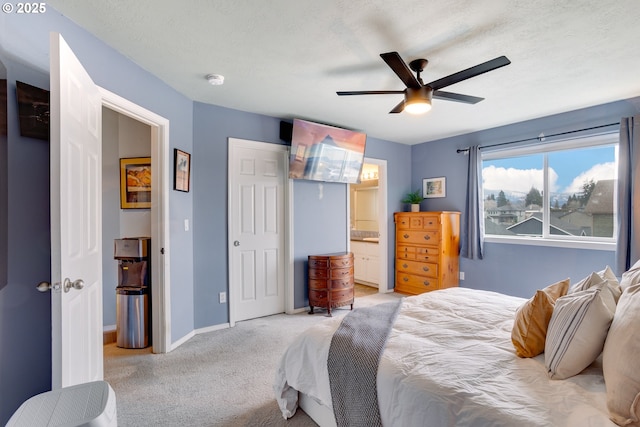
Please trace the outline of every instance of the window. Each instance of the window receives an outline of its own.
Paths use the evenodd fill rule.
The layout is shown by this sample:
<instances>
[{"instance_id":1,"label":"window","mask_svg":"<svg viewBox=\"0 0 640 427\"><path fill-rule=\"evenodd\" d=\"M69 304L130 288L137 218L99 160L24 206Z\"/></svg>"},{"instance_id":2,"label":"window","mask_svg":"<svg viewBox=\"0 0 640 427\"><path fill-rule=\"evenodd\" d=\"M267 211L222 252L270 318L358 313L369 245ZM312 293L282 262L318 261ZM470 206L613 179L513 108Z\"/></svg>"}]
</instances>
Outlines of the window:
<instances>
[{"instance_id":1,"label":"window","mask_svg":"<svg viewBox=\"0 0 640 427\"><path fill-rule=\"evenodd\" d=\"M488 240L531 242L540 240L545 244L579 242L583 248L585 243L615 244L617 193L617 158L618 134L607 134L598 136L510 149L482 152L482 166L485 236Z\"/></svg>"}]
</instances>

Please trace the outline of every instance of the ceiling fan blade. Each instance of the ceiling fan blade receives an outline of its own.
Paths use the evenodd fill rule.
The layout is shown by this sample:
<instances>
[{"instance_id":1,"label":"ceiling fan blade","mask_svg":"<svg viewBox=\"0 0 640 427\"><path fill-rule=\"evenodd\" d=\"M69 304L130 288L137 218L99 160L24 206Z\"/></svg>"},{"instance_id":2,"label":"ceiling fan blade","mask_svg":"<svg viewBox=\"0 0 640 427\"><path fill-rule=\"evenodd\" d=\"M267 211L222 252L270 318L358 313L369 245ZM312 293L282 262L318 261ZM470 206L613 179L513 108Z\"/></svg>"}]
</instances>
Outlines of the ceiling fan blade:
<instances>
[{"instance_id":1,"label":"ceiling fan blade","mask_svg":"<svg viewBox=\"0 0 640 427\"><path fill-rule=\"evenodd\" d=\"M429 86L435 91L462 81L479 75L510 64L510 60L506 56L502 56L486 62L439 79L427 84Z\"/></svg>"},{"instance_id":2,"label":"ceiling fan blade","mask_svg":"<svg viewBox=\"0 0 640 427\"><path fill-rule=\"evenodd\" d=\"M340 91L336 92L338 96L359 95L370 95L391 94L402 94L405 92L403 91L392 91L382 90L380 91Z\"/></svg>"},{"instance_id":3,"label":"ceiling fan blade","mask_svg":"<svg viewBox=\"0 0 640 427\"><path fill-rule=\"evenodd\" d=\"M471 104L475 104L485 99L484 98L466 95L456 93L441 91L433 91L433 98L464 103Z\"/></svg>"},{"instance_id":4,"label":"ceiling fan blade","mask_svg":"<svg viewBox=\"0 0 640 427\"><path fill-rule=\"evenodd\" d=\"M382 58L393 71L394 71L407 87L418 89L422 86L407 65L402 59L397 52L390 52L379 54Z\"/></svg>"},{"instance_id":5,"label":"ceiling fan blade","mask_svg":"<svg viewBox=\"0 0 640 427\"><path fill-rule=\"evenodd\" d=\"M403 99L402 101L393 108L389 113L389 114L393 114L400 113L404 110L405 102Z\"/></svg>"}]
</instances>

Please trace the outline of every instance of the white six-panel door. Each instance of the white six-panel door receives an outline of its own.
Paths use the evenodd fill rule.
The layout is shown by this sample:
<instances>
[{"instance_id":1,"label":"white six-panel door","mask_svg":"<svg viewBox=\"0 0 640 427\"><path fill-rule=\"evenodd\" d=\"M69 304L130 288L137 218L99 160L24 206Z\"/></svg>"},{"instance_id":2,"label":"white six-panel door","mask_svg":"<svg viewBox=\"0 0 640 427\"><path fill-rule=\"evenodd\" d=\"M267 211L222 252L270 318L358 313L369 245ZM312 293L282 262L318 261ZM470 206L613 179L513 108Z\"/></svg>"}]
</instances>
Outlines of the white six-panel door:
<instances>
[{"instance_id":1,"label":"white six-panel door","mask_svg":"<svg viewBox=\"0 0 640 427\"><path fill-rule=\"evenodd\" d=\"M51 268L52 298L52 388L58 388L103 379L102 318L101 210L102 165L101 154L101 95L91 79L60 34L52 32L50 45L51 125L51 237L52 251Z\"/></svg>"},{"instance_id":2,"label":"white six-panel door","mask_svg":"<svg viewBox=\"0 0 640 427\"><path fill-rule=\"evenodd\" d=\"M229 143L229 195L230 283L231 323L238 321L285 312L285 262L285 200L284 195L286 178L285 173L288 156L287 147L230 138Z\"/></svg>"}]
</instances>

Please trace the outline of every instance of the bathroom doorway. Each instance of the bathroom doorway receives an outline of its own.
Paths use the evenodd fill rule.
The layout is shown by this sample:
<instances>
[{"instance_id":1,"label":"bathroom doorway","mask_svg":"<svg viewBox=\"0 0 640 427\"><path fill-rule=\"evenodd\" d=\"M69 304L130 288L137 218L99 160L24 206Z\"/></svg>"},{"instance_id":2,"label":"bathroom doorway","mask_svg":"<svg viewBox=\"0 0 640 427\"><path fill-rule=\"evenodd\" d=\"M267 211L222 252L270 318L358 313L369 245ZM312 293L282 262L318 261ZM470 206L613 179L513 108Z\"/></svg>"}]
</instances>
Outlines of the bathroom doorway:
<instances>
[{"instance_id":1,"label":"bathroom doorway","mask_svg":"<svg viewBox=\"0 0 640 427\"><path fill-rule=\"evenodd\" d=\"M354 253L354 277L356 285L360 287L360 294L367 294L374 290L378 292L388 292L388 258L387 254L388 250L386 187L386 160L365 158L360 183L349 185L349 234L348 238L350 251Z\"/></svg>"}]
</instances>

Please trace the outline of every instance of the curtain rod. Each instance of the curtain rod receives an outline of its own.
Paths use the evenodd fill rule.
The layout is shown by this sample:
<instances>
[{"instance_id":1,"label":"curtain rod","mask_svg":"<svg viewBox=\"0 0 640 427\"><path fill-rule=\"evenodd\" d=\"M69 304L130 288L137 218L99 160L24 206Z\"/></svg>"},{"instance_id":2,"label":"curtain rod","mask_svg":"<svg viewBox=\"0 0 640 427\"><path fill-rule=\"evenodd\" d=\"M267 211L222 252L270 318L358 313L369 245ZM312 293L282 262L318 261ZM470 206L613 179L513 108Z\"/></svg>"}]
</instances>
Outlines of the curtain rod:
<instances>
[{"instance_id":1,"label":"curtain rod","mask_svg":"<svg viewBox=\"0 0 640 427\"><path fill-rule=\"evenodd\" d=\"M487 148L500 146L513 144L523 142L537 140L541 142L546 138L548 138L570 134L584 131L591 130L618 125L621 123L616 121L615 123L611 123L592 127L569 131L544 136L541 136L506 142L483 146L479 147L480 150ZM465 148L456 150L457 153L464 153L468 152L470 148L469 147Z\"/></svg>"}]
</instances>

